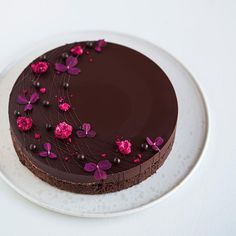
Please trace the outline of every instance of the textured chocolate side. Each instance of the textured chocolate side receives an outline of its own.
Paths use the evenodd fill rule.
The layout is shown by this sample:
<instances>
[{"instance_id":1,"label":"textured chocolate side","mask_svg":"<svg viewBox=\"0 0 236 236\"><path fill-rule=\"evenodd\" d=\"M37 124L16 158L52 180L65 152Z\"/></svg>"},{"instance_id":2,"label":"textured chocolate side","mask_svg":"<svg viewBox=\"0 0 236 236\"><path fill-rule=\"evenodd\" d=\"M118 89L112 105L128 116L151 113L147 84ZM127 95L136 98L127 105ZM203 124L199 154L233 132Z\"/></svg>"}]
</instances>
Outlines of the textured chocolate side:
<instances>
[{"instance_id":1,"label":"textured chocolate side","mask_svg":"<svg viewBox=\"0 0 236 236\"><path fill-rule=\"evenodd\" d=\"M126 170L126 174L122 175L125 178L120 178L120 180L115 182L107 182L105 181L92 183L90 184L66 181L58 178L40 169L35 165L31 161L24 149L19 143L14 135L11 131L11 135L15 149L21 163L29 169L33 174L51 185L63 190L83 194L101 194L114 192L126 189L140 183L155 173L163 164L167 158L172 148L174 141L175 135L175 131L174 131L169 141L162 150L158 157L154 156L148 160L148 164L140 164L140 172L133 174L131 178Z\"/></svg>"}]
</instances>

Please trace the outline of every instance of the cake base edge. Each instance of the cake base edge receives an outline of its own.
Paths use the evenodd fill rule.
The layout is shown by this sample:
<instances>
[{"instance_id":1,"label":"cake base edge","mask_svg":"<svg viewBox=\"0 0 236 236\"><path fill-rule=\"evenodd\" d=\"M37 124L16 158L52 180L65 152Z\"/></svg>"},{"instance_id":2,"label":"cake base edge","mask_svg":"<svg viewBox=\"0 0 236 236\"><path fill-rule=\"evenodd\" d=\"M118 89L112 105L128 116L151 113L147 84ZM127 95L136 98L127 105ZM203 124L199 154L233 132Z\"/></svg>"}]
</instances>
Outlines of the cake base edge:
<instances>
[{"instance_id":1,"label":"cake base edge","mask_svg":"<svg viewBox=\"0 0 236 236\"><path fill-rule=\"evenodd\" d=\"M145 169L144 168L140 174L128 179L123 179L119 182L113 183L115 182L106 182L84 183L77 183L60 179L54 176L53 176L39 168L27 157L27 155L21 146L13 132L11 130L11 135L14 147L19 159L22 164L26 167L36 176L45 182L53 186L63 190L75 193L84 194L88 194L92 195L97 194L102 194L120 191L131 187L140 183L148 178L152 175L163 165L169 154L172 149L175 137L175 129L167 143L167 147L163 153L161 152L160 156L156 161L154 157L152 157L155 161Z\"/></svg>"}]
</instances>

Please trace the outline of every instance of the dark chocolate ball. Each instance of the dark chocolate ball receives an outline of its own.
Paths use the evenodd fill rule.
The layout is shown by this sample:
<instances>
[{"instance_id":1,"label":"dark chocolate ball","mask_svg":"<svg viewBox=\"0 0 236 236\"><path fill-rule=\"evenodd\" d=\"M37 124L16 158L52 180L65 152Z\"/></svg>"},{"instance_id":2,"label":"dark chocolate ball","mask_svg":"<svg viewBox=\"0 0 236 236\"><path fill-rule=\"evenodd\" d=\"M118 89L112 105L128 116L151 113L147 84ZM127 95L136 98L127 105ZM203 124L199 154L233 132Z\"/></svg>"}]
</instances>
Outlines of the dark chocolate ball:
<instances>
[{"instance_id":1,"label":"dark chocolate ball","mask_svg":"<svg viewBox=\"0 0 236 236\"><path fill-rule=\"evenodd\" d=\"M87 42L86 43L86 47L91 48L94 46L94 42L90 41L89 41Z\"/></svg>"},{"instance_id":2,"label":"dark chocolate ball","mask_svg":"<svg viewBox=\"0 0 236 236\"><path fill-rule=\"evenodd\" d=\"M52 125L48 123L47 122L45 126L47 130L50 130L52 127Z\"/></svg>"},{"instance_id":3,"label":"dark chocolate ball","mask_svg":"<svg viewBox=\"0 0 236 236\"><path fill-rule=\"evenodd\" d=\"M45 53L44 55L40 56L39 60L40 59L42 61L47 61L47 57Z\"/></svg>"},{"instance_id":4,"label":"dark chocolate ball","mask_svg":"<svg viewBox=\"0 0 236 236\"><path fill-rule=\"evenodd\" d=\"M21 115L20 111L15 110L14 113L15 116L17 117Z\"/></svg>"},{"instance_id":5,"label":"dark chocolate ball","mask_svg":"<svg viewBox=\"0 0 236 236\"><path fill-rule=\"evenodd\" d=\"M147 150L148 148L148 144L146 143L142 143L141 146L142 150Z\"/></svg>"},{"instance_id":6,"label":"dark chocolate ball","mask_svg":"<svg viewBox=\"0 0 236 236\"><path fill-rule=\"evenodd\" d=\"M121 162L120 158L116 157L113 159L113 161L115 164L119 164Z\"/></svg>"},{"instance_id":7,"label":"dark chocolate ball","mask_svg":"<svg viewBox=\"0 0 236 236\"><path fill-rule=\"evenodd\" d=\"M29 148L30 148L31 151L35 151L37 147L35 144L30 144Z\"/></svg>"},{"instance_id":8,"label":"dark chocolate ball","mask_svg":"<svg viewBox=\"0 0 236 236\"><path fill-rule=\"evenodd\" d=\"M33 84L34 87L39 88L40 86L40 82L38 82L34 81Z\"/></svg>"},{"instance_id":9,"label":"dark chocolate ball","mask_svg":"<svg viewBox=\"0 0 236 236\"><path fill-rule=\"evenodd\" d=\"M83 160L81 161L85 160L85 155L83 154L77 154L77 156L76 156L78 160Z\"/></svg>"},{"instance_id":10,"label":"dark chocolate ball","mask_svg":"<svg viewBox=\"0 0 236 236\"><path fill-rule=\"evenodd\" d=\"M44 106L48 107L50 104L50 102L46 100L44 100L43 103Z\"/></svg>"},{"instance_id":11,"label":"dark chocolate ball","mask_svg":"<svg viewBox=\"0 0 236 236\"><path fill-rule=\"evenodd\" d=\"M69 83L65 82L63 84L64 89L67 89L69 87Z\"/></svg>"},{"instance_id":12,"label":"dark chocolate ball","mask_svg":"<svg viewBox=\"0 0 236 236\"><path fill-rule=\"evenodd\" d=\"M64 52L61 54L61 56L63 59L67 59L69 57L68 53Z\"/></svg>"}]
</instances>

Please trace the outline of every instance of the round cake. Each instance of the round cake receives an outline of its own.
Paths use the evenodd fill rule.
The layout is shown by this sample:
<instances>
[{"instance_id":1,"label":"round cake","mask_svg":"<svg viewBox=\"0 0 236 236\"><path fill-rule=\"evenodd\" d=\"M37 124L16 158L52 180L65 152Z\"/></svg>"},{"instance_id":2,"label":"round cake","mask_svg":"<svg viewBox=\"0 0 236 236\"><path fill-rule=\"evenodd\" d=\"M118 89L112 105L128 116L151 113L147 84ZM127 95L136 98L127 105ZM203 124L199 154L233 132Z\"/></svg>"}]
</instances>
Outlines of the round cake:
<instances>
[{"instance_id":1,"label":"round cake","mask_svg":"<svg viewBox=\"0 0 236 236\"><path fill-rule=\"evenodd\" d=\"M9 100L9 115L11 135L15 149L22 164L42 180L63 190L85 194L99 194L113 192L128 188L141 182L156 172L162 165L171 151L174 141L178 111L177 101L174 89L167 76L158 65L144 55L128 47L103 40L85 41L68 44L49 51L37 58L25 68L16 81L12 89Z\"/></svg>"}]
</instances>

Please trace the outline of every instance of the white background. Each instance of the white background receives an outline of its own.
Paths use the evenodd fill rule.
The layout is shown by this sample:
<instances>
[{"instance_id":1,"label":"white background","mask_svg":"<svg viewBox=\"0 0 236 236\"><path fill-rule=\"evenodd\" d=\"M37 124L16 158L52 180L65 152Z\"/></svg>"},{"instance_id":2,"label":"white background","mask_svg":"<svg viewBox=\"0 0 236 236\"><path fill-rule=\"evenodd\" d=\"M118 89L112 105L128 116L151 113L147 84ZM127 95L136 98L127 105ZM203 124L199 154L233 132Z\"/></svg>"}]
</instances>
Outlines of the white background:
<instances>
[{"instance_id":1,"label":"white background","mask_svg":"<svg viewBox=\"0 0 236 236\"><path fill-rule=\"evenodd\" d=\"M10 0L6 1L0 0L0 73L9 63L23 55L25 51L36 45L38 41L58 33L69 32L83 29L97 29L117 31L135 35L153 42L162 47L178 58L193 74L203 90L209 107L211 128L208 146L202 161L197 170L185 184L175 193L151 208L128 216L108 219L84 219L60 215L41 208L29 202L15 192L0 179L0 236L29 235L39 236L46 235L84 235L136 235L173 235L177 236L226 235L236 235L236 161L235 157L236 149L236 139L234 134L236 130L236 20L236 1L201 0L193 1L155 1L121 0L117 1L107 0L92 1L86 0L57 1L41 0L36 1Z\"/></svg>"}]
</instances>

